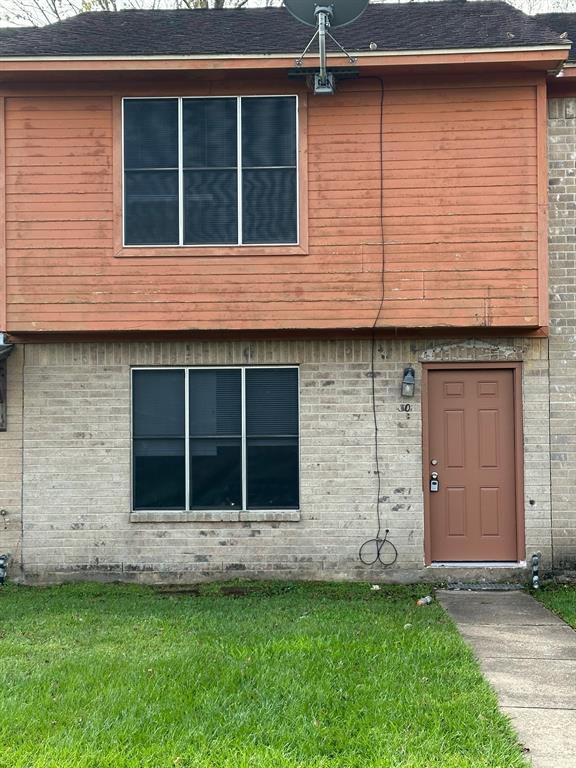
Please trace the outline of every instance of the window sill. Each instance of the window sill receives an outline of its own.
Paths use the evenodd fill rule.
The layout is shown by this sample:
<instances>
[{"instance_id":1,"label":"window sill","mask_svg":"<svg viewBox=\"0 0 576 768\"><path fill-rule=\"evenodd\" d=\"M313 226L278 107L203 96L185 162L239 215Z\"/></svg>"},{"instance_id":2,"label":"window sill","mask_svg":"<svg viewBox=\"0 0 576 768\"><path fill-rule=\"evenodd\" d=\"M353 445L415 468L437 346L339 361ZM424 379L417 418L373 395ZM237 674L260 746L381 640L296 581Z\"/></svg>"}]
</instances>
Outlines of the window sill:
<instances>
[{"instance_id":1,"label":"window sill","mask_svg":"<svg viewBox=\"0 0 576 768\"><path fill-rule=\"evenodd\" d=\"M133 511L130 515L130 522L141 523L196 522L298 522L301 518L300 510L266 510L244 511L228 510L222 511L200 510L188 512L174 511L154 511Z\"/></svg>"},{"instance_id":2,"label":"window sill","mask_svg":"<svg viewBox=\"0 0 576 768\"><path fill-rule=\"evenodd\" d=\"M255 245L233 246L199 246L191 247L181 246L177 247L171 246L145 246L123 247L118 248L114 254L115 258L173 258L245 256L249 257L268 256L303 256L308 255L308 249L302 245L279 245L259 246Z\"/></svg>"}]
</instances>

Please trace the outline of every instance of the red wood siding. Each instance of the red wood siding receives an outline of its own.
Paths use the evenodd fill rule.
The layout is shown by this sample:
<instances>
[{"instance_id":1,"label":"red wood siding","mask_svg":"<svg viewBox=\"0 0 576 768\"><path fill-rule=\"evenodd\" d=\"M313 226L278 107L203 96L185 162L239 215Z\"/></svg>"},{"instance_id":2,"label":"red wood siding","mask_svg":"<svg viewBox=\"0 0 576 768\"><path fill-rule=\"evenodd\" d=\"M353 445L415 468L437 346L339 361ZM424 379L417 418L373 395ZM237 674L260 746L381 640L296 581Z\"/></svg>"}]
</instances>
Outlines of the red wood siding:
<instances>
[{"instance_id":1,"label":"red wood siding","mask_svg":"<svg viewBox=\"0 0 576 768\"><path fill-rule=\"evenodd\" d=\"M284 329L334 329L370 327L379 308L382 249L379 210L380 192L379 89L376 81L351 82L334 97L308 97L304 117L307 187L304 192L306 242L303 249L233 249L183 250L176 255L128 256L118 246L118 154L117 95L101 90L92 95L70 91L41 95L9 95L6 100L6 208L7 328L10 332L53 331ZM537 82L485 85L460 83L386 84L384 100L384 301L379 323L381 327L534 327L545 325L542 272L545 268L545 224L543 123ZM195 93L173 85L152 93ZM141 90L124 85L124 95L137 95ZM279 93L277 83L258 92ZM282 80L281 90L292 91Z\"/></svg>"}]
</instances>

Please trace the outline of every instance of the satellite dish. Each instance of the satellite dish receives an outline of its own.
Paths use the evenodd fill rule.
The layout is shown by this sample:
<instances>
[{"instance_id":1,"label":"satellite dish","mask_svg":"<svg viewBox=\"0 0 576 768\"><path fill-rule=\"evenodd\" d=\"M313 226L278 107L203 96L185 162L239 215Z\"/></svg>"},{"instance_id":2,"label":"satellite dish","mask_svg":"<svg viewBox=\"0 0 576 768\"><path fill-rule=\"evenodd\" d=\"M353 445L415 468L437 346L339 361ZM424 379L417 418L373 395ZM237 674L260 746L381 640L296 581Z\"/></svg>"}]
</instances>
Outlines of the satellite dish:
<instances>
[{"instance_id":1,"label":"satellite dish","mask_svg":"<svg viewBox=\"0 0 576 768\"><path fill-rule=\"evenodd\" d=\"M284 4L288 11L297 19L305 24L316 27L318 23L318 19L317 8L324 7L331 11L330 22L330 27L335 28L349 24L359 17L363 13L370 0L333 0L329 3L323 4L314 0L284 0Z\"/></svg>"},{"instance_id":2,"label":"satellite dish","mask_svg":"<svg viewBox=\"0 0 576 768\"><path fill-rule=\"evenodd\" d=\"M326 36L331 39L349 59L353 63L357 62L328 31L332 27L339 27L351 23L362 14L368 4L369 0L333 0L329 5L315 0L284 0L284 5L293 16L304 24L316 27L316 31L301 55L295 62L298 67L302 66L302 61L315 39L318 38L320 65L320 70L314 77L314 94L333 94L335 89L335 81L334 74L327 71L326 64Z\"/></svg>"}]
</instances>

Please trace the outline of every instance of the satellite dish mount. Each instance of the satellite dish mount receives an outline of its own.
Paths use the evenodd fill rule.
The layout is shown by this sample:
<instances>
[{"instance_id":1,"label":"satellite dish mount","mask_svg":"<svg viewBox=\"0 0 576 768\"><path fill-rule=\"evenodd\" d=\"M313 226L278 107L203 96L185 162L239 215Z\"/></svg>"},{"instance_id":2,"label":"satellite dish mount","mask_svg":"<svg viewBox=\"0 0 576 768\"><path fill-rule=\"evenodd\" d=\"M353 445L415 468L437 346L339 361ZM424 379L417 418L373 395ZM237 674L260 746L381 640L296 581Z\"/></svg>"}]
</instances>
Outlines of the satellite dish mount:
<instances>
[{"instance_id":1,"label":"satellite dish mount","mask_svg":"<svg viewBox=\"0 0 576 768\"><path fill-rule=\"evenodd\" d=\"M326 50L326 37L329 37L347 57L351 64L357 64L357 59L349 54L337 40L332 35L329 31L331 20L333 16L333 6L316 5L314 13L317 20L317 27L313 36L302 53L296 60L296 66L301 67L305 56L309 51L316 38L318 39L320 66L319 72L314 75L314 94L333 94L335 90L335 82L334 75L327 71L326 61L327 57Z\"/></svg>"},{"instance_id":2,"label":"satellite dish mount","mask_svg":"<svg viewBox=\"0 0 576 768\"><path fill-rule=\"evenodd\" d=\"M314 34L303 52L296 60L296 67L301 69L304 58L311 48L316 39L318 39L320 65L319 72L313 74L314 94L333 94L335 89L335 76L333 72L328 72L326 64L326 38L328 37L347 58L351 64L357 64L357 59L347 52L343 46L334 38L329 29L349 24L361 15L369 0L332 0L332 4L319 4L313 0L284 0L284 5L292 15L305 24L316 27Z\"/></svg>"}]
</instances>

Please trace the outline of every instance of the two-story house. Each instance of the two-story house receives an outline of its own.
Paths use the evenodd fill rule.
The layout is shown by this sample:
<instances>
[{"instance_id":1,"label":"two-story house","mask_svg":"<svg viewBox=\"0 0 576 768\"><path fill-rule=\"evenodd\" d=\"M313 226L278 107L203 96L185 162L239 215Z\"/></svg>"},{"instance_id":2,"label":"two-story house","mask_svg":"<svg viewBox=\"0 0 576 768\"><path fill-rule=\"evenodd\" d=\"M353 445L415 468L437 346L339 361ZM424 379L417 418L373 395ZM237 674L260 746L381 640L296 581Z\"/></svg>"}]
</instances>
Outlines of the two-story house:
<instances>
[{"instance_id":1,"label":"two-story house","mask_svg":"<svg viewBox=\"0 0 576 768\"><path fill-rule=\"evenodd\" d=\"M0 308L7 385L2 387L5 431L0 434L0 542L12 557L12 572L32 581L96 578L186 581L234 576L427 580L515 577L534 552L541 552L546 566L576 557L576 505L567 490L563 516L554 515L552 478L569 477L563 425L575 424L573 338L549 356L548 256L547 89L569 56L570 42L545 21L527 17L503 2L448 2L369 6L359 19L335 34L358 61L331 95L314 95L294 67L312 32L281 9L91 12L44 28L6 31L0 36L0 266L4 288ZM574 196L573 158L558 226L571 231L553 242L557 275L574 268ZM576 151L562 120L575 127L573 100L567 98L555 133L560 164ZM574 335L573 301L560 287L555 319ZM352 68L345 56L333 53L329 66ZM572 370L571 395L561 378Z\"/></svg>"}]
</instances>

